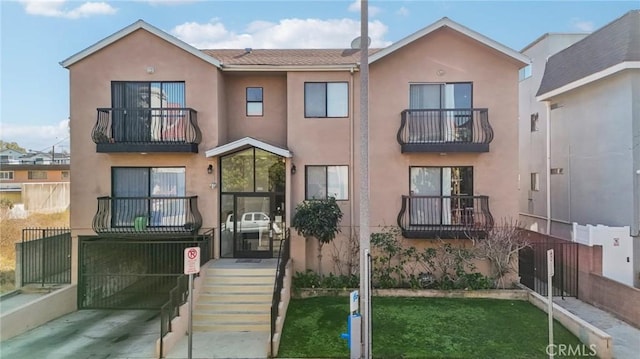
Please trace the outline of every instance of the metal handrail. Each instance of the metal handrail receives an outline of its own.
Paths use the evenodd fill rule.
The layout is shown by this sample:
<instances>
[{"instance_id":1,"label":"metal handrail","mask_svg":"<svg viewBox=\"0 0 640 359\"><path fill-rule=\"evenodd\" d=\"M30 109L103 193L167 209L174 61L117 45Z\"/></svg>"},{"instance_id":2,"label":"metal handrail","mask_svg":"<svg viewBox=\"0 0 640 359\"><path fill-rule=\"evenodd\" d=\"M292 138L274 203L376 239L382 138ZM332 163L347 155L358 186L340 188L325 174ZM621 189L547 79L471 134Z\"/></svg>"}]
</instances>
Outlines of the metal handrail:
<instances>
[{"instance_id":1,"label":"metal handrail","mask_svg":"<svg viewBox=\"0 0 640 359\"><path fill-rule=\"evenodd\" d=\"M450 143L459 144L488 144L493 140L494 134L488 118L488 108L474 108L462 109L408 109L401 112L401 123L396 138L400 145L409 144Z\"/></svg>"},{"instance_id":2,"label":"metal handrail","mask_svg":"<svg viewBox=\"0 0 640 359\"><path fill-rule=\"evenodd\" d=\"M92 139L96 144L113 143L156 143L167 144L186 143L199 144L203 138L197 122L197 111L191 108L97 108L97 120L91 135Z\"/></svg>"},{"instance_id":3,"label":"metal handrail","mask_svg":"<svg viewBox=\"0 0 640 359\"><path fill-rule=\"evenodd\" d=\"M279 254L277 260L277 264L276 277L274 281L274 288L271 307L271 335L270 337L271 353L274 353L273 343L276 326L276 321L279 314L278 308L281 298L281 293L287 264L290 258L290 230L288 227L285 235L285 239L280 242Z\"/></svg>"}]
</instances>

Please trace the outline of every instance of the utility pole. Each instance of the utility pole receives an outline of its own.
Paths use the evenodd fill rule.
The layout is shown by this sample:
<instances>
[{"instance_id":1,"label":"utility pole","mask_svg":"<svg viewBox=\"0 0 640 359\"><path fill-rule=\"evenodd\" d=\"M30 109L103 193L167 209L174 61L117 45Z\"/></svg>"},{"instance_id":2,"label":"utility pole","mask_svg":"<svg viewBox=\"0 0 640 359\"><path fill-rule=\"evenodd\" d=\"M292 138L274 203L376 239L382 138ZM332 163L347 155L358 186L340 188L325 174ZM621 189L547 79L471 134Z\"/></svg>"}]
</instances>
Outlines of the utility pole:
<instances>
[{"instance_id":1,"label":"utility pole","mask_svg":"<svg viewBox=\"0 0 640 359\"><path fill-rule=\"evenodd\" d=\"M359 238L360 250L360 290L362 322L362 342L363 346L362 357L366 359L371 358L371 305L369 255L370 248L369 205L369 166L368 145L369 137L368 120L368 86L369 76L368 51L369 47L368 26L368 0L361 0L360 71L360 192L359 214L360 234Z\"/></svg>"}]
</instances>

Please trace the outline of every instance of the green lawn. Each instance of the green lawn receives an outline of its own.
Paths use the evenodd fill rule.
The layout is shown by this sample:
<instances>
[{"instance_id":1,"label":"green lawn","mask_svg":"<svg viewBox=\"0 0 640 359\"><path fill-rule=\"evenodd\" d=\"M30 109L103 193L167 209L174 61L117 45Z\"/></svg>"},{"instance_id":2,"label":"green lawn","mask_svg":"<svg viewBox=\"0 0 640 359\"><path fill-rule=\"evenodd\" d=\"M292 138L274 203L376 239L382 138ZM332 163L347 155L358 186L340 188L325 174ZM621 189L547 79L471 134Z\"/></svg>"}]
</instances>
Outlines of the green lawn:
<instances>
[{"instance_id":1,"label":"green lawn","mask_svg":"<svg viewBox=\"0 0 640 359\"><path fill-rule=\"evenodd\" d=\"M374 297L372 302L373 354L375 358L547 358L545 350L548 340L548 329L547 315L526 301L474 299ZM346 332L348 297L316 297L304 299L292 299L289 306L279 352L280 358L344 358L349 356L347 342L340 338L340 333ZM559 324L554 323L555 344L580 345L580 341Z\"/></svg>"}]
</instances>

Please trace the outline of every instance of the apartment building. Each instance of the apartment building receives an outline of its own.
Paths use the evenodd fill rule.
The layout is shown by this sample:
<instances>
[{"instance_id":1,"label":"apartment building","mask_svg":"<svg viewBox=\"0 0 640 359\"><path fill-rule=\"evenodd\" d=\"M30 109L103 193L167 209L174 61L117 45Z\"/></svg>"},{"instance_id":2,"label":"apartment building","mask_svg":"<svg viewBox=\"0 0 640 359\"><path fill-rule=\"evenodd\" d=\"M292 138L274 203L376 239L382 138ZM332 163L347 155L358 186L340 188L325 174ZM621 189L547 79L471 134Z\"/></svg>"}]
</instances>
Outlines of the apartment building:
<instances>
[{"instance_id":1,"label":"apartment building","mask_svg":"<svg viewBox=\"0 0 640 359\"><path fill-rule=\"evenodd\" d=\"M343 210L342 232L336 241L344 241L358 225L359 73L359 50L349 49L197 49L143 21L138 21L61 62L70 74L71 170L78 174L71 187L71 225L74 244L74 266L83 261L79 240L119 239L127 241L192 238L214 233L214 258L270 258L278 255L278 240L288 227L295 206L304 200L334 196ZM400 226L403 236L420 246L435 238L456 240L470 233L481 235L500 219L518 217L518 71L528 63L527 57L445 17L386 48L370 50L369 124L371 231L379 231L381 226ZM291 231L291 254L295 270L317 267L308 249L316 247ZM73 282L85 283L75 267ZM112 261L129 261L125 252Z\"/></svg>"},{"instance_id":2,"label":"apartment building","mask_svg":"<svg viewBox=\"0 0 640 359\"><path fill-rule=\"evenodd\" d=\"M621 240L632 243L628 252L617 252L615 260L632 268L627 271L636 287L640 281L640 156L640 10L632 10L583 38L564 36L548 48L562 49L540 63L540 73L521 83L521 175L523 192L521 196L521 218L533 229L569 239L576 238L571 225L600 225L628 228L628 236L612 235L601 238L605 253L619 249ZM534 66L537 58L530 53L543 48L546 39L523 52L532 57ZM539 101L527 112L522 103L532 103ZM529 89L528 95L522 93L523 86ZM530 125L531 130L526 134L526 127ZM531 141L522 141L527 136Z\"/></svg>"}]
</instances>

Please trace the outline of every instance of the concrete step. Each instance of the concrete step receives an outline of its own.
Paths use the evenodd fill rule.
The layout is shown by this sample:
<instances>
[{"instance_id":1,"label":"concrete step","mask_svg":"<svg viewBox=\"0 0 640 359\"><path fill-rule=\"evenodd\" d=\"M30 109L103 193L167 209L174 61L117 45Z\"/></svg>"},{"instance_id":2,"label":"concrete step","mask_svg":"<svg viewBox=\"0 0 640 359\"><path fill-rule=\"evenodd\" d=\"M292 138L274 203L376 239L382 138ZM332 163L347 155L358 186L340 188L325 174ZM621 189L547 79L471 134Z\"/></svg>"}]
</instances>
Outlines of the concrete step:
<instances>
[{"instance_id":1,"label":"concrete step","mask_svg":"<svg viewBox=\"0 0 640 359\"><path fill-rule=\"evenodd\" d=\"M207 322L215 323L219 322L232 323L245 323L254 322L258 324L270 323L270 317L271 313L270 310L264 311L226 311L228 310L220 311L204 311L196 310L193 314L193 320L202 323L209 323Z\"/></svg>"},{"instance_id":2,"label":"concrete step","mask_svg":"<svg viewBox=\"0 0 640 359\"><path fill-rule=\"evenodd\" d=\"M220 302L200 303L200 300L195 306L194 311L220 311L224 310L233 311L264 311L262 310L270 311L271 305L271 301L252 301L240 302L236 301L230 302L226 302L218 301Z\"/></svg>"},{"instance_id":3,"label":"concrete step","mask_svg":"<svg viewBox=\"0 0 640 359\"><path fill-rule=\"evenodd\" d=\"M269 284L273 285L275 279L275 275L213 275L207 277L204 285L221 284Z\"/></svg>"},{"instance_id":4,"label":"concrete step","mask_svg":"<svg viewBox=\"0 0 640 359\"><path fill-rule=\"evenodd\" d=\"M231 293L217 291L213 293L201 293L198 300L197 304L210 304L224 302L267 302L271 303L273 296L272 291L268 292L239 292Z\"/></svg>"},{"instance_id":5,"label":"concrete step","mask_svg":"<svg viewBox=\"0 0 640 359\"><path fill-rule=\"evenodd\" d=\"M269 275L275 277L276 268L226 268L214 267L212 268L206 268L207 276L226 275L258 275L260 276L265 275Z\"/></svg>"},{"instance_id":6,"label":"concrete step","mask_svg":"<svg viewBox=\"0 0 640 359\"><path fill-rule=\"evenodd\" d=\"M244 284L246 283L238 284L219 284L215 283L217 284L209 285L205 284L202 288L202 293L207 293L214 294L219 292L222 293L273 293L273 283L269 284Z\"/></svg>"},{"instance_id":7,"label":"concrete step","mask_svg":"<svg viewBox=\"0 0 640 359\"><path fill-rule=\"evenodd\" d=\"M213 323L209 322L199 322L193 321L193 328L194 332L206 332L210 331L223 332L264 332L269 333L271 329L270 322L264 323L247 322L243 323L239 323L217 322Z\"/></svg>"}]
</instances>

